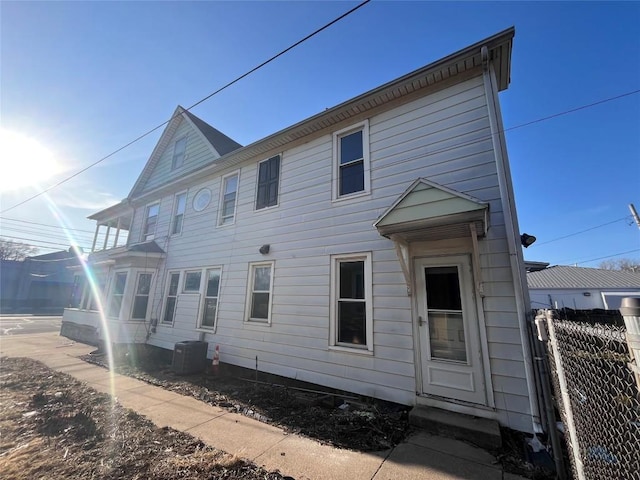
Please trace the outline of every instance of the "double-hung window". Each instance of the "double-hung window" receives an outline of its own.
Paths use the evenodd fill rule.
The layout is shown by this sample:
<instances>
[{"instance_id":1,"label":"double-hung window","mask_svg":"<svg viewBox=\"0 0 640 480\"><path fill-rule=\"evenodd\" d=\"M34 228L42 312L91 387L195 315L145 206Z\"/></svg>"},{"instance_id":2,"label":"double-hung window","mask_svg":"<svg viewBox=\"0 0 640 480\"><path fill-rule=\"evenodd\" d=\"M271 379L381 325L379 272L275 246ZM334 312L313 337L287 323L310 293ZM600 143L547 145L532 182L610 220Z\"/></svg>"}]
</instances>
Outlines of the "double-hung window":
<instances>
[{"instance_id":1,"label":"double-hung window","mask_svg":"<svg viewBox=\"0 0 640 480\"><path fill-rule=\"evenodd\" d=\"M124 295L127 277L127 272L116 272L114 277L114 281L111 294L108 313L109 316L119 318Z\"/></svg>"},{"instance_id":2,"label":"double-hung window","mask_svg":"<svg viewBox=\"0 0 640 480\"><path fill-rule=\"evenodd\" d=\"M173 272L169 274L168 286L164 312L162 319L162 324L173 324L177 304L180 276L180 272Z\"/></svg>"},{"instance_id":3,"label":"double-hung window","mask_svg":"<svg viewBox=\"0 0 640 480\"><path fill-rule=\"evenodd\" d=\"M273 278L274 262L262 262L249 264L249 277L246 313L246 320L258 322L270 323L271 319Z\"/></svg>"},{"instance_id":4,"label":"double-hung window","mask_svg":"<svg viewBox=\"0 0 640 480\"><path fill-rule=\"evenodd\" d=\"M277 155L261 162L258 169L258 180L256 202L256 210L277 205L278 201L279 180L280 172L280 155Z\"/></svg>"},{"instance_id":5,"label":"double-hung window","mask_svg":"<svg viewBox=\"0 0 640 480\"><path fill-rule=\"evenodd\" d=\"M223 178L222 185L221 199L219 224L222 225L232 224L235 219L237 194L239 175L238 173L234 173Z\"/></svg>"},{"instance_id":6,"label":"double-hung window","mask_svg":"<svg viewBox=\"0 0 640 480\"><path fill-rule=\"evenodd\" d=\"M187 137L186 135L175 141L171 168L175 169L183 165L185 157L186 151Z\"/></svg>"},{"instance_id":7,"label":"double-hung window","mask_svg":"<svg viewBox=\"0 0 640 480\"><path fill-rule=\"evenodd\" d=\"M145 320L146 318L151 285L152 273L139 273L134 297L132 314L131 318L135 320Z\"/></svg>"},{"instance_id":8,"label":"double-hung window","mask_svg":"<svg viewBox=\"0 0 640 480\"><path fill-rule=\"evenodd\" d=\"M153 240L154 236L155 236L160 206L159 203L147 206L146 213L143 234L143 241L148 241Z\"/></svg>"},{"instance_id":9,"label":"double-hung window","mask_svg":"<svg viewBox=\"0 0 640 480\"><path fill-rule=\"evenodd\" d=\"M371 351L373 350L373 320L372 297L371 253L360 254L338 255L332 257L332 284L331 337L330 342L331 346L354 348Z\"/></svg>"},{"instance_id":10,"label":"double-hung window","mask_svg":"<svg viewBox=\"0 0 640 480\"><path fill-rule=\"evenodd\" d=\"M338 199L369 192L370 175L369 156L369 132L368 121L335 133L333 137L334 147L334 198Z\"/></svg>"},{"instance_id":11,"label":"double-hung window","mask_svg":"<svg viewBox=\"0 0 640 480\"><path fill-rule=\"evenodd\" d=\"M204 328L213 328L215 325L217 311L221 270L220 268L206 269L206 279L204 301L203 311L200 326Z\"/></svg>"},{"instance_id":12,"label":"double-hung window","mask_svg":"<svg viewBox=\"0 0 640 480\"><path fill-rule=\"evenodd\" d=\"M179 234L182 232L184 216L186 207L186 198L187 194L185 192L176 195L174 203L174 212L172 220L171 233L173 235Z\"/></svg>"}]
</instances>

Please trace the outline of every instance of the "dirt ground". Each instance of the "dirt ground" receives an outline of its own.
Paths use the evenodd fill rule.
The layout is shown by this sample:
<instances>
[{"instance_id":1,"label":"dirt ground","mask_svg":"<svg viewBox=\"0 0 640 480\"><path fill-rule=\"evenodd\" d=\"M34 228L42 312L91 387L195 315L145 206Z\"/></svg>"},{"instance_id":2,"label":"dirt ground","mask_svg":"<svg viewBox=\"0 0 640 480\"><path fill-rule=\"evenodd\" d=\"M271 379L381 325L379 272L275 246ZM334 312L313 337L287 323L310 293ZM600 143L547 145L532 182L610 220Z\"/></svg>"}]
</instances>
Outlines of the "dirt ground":
<instances>
[{"instance_id":1,"label":"dirt ground","mask_svg":"<svg viewBox=\"0 0 640 480\"><path fill-rule=\"evenodd\" d=\"M2 478L16 480L53 479L169 479L276 480L289 479L276 472L268 472L252 464L206 445L189 435L169 428L157 428L152 422L112 401L108 395L99 393L67 375L51 370L39 362L30 359L5 357L0 359L0 470Z\"/></svg>"},{"instance_id":2,"label":"dirt ground","mask_svg":"<svg viewBox=\"0 0 640 480\"><path fill-rule=\"evenodd\" d=\"M164 351L148 348L137 355L121 358L114 369L118 372L184 395L191 396L206 403L230 410L282 428L289 432L303 435L329 445L359 451L381 451L392 447L403 441L410 432L408 420L408 407L401 405L323 388L316 385L304 384L280 377L259 373L257 381L254 372L244 369L222 367L218 375L213 375L209 372L184 376L175 374L170 366L171 357ZM86 355L82 359L106 367L106 355Z\"/></svg>"}]
</instances>

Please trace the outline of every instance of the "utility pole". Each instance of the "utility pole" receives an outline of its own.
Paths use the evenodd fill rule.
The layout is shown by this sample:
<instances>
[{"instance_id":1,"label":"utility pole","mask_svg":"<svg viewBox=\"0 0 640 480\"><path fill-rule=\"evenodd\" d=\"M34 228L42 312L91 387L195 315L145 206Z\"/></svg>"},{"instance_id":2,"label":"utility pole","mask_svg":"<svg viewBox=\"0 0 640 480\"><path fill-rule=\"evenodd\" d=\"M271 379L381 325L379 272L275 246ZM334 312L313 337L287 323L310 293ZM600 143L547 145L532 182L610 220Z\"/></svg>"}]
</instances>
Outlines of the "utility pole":
<instances>
[{"instance_id":1,"label":"utility pole","mask_svg":"<svg viewBox=\"0 0 640 480\"><path fill-rule=\"evenodd\" d=\"M636 224L640 230L640 217L637 212L633 204L631 202L629 205L629 208Z\"/></svg>"}]
</instances>

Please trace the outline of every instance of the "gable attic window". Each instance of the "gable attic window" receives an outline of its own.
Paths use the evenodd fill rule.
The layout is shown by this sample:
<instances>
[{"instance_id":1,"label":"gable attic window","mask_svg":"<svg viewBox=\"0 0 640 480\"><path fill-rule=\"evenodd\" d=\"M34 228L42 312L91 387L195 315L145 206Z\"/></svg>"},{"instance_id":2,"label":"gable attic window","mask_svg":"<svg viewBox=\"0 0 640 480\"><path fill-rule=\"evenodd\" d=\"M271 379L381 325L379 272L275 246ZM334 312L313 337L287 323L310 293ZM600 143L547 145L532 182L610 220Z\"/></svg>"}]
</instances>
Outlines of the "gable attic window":
<instances>
[{"instance_id":1,"label":"gable attic window","mask_svg":"<svg viewBox=\"0 0 640 480\"><path fill-rule=\"evenodd\" d=\"M264 161L260 162L258 169L258 180L256 202L256 210L277 205L278 201L279 178L280 166L280 155L276 155Z\"/></svg>"},{"instance_id":2,"label":"gable attic window","mask_svg":"<svg viewBox=\"0 0 640 480\"><path fill-rule=\"evenodd\" d=\"M148 241L153 240L155 235L158 217L159 211L159 203L148 205L146 212L145 223L143 233L143 241Z\"/></svg>"},{"instance_id":3,"label":"gable attic window","mask_svg":"<svg viewBox=\"0 0 640 480\"><path fill-rule=\"evenodd\" d=\"M184 162L186 151L187 136L186 135L175 141L174 146L171 169L173 170L182 166Z\"/></svg>"},{"instance_id":4,"label":"gable attic window","mask_svg":"<svg viewBox=\"0 0 640 480\"><path fill-rule=\"evenodd\" d=\"M239 174L237 172L223 177L222 184L220 208L220 216L219 225L224 225L231 224L235 221L237 191L238 187Z\"/></svg>"},{"instance_id":5,"label":"gable attic window","mask_svg":"<svg viewBox=\"0 0 640 480\"><path fill-rule=\"evenodd\" d=\"M334 160L334 170L333 181L334 199L340 199L368 193L370 188L369 141L369 129L368 120L362 123L334 133L333 138Z\"/></svg>"}]
</instances>

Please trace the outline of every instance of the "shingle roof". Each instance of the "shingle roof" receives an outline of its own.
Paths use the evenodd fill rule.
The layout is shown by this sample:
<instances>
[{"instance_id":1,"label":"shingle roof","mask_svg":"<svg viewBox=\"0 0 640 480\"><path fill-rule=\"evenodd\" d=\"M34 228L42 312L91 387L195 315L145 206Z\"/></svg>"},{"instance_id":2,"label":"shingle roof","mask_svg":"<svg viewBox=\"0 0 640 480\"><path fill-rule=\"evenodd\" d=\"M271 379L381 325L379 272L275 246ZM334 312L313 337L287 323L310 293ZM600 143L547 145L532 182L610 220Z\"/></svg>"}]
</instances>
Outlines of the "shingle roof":
<instances>
[{"instance_id":1,"label":"shingle roof","mask_svg":"<svg viewBox=\"0 0 640 480\"><path fill-rule=\"evenodd\" d=\"M132 252L156 253L166 253L154 240L146 242L132 245L126 250Z\"/></svg>"},{"instance_id":2,"label":"shingle roof","mask_svg":"<svg viewBox=\"0 0 640 480\"><path fill-rule=\"evenodd\" d=\"M184 112L194 124L203 134L215 149L221 157L230 152L242 147L243 146L199 118L190 112L185 110Z\"/></svg>"},{"instance_id":3,"label":"shingle roof","mask_svg":"<svg viewBox=\"0 0 640 480\"><path fill-rule=\"evenodd\" d=\"M567 266L554 266L538 271L527 273L527 281L529 288L627 288L631 287L640 288L640 272L636 273L631 272L599 269Z\"/></svg>"}]
</instances>

